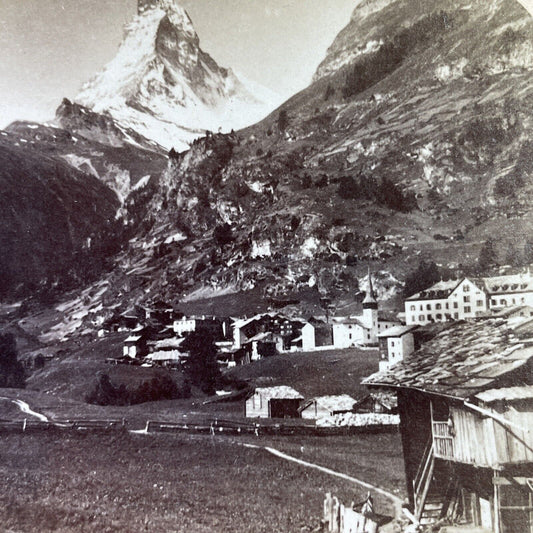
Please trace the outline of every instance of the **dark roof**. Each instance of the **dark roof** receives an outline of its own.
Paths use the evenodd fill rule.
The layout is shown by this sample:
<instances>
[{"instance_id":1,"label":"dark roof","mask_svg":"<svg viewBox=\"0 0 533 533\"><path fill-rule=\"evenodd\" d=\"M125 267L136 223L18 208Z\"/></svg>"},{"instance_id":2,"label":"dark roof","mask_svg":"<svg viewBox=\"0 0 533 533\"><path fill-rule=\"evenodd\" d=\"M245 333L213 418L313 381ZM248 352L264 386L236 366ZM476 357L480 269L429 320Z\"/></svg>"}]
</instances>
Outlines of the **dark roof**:
<instances>
[{"instance_id":1,"label":"dark roof","mask_svg":"<svg viewBox=\"0 0 533 533\"><path fill-rule=\"evenodd\" d=\"M533 338L521 339L512 328L510 322L503 319L488 318L484 320L453 322L405 360L385 371L373 374L364 380L362 384L394 388L410 388L438 394L466 398L484 390L496 388L503 377L526 364L529 360L533 360ZM533 376L528 373L522 376L533 383Z\"/></svg>"}]
</instances>

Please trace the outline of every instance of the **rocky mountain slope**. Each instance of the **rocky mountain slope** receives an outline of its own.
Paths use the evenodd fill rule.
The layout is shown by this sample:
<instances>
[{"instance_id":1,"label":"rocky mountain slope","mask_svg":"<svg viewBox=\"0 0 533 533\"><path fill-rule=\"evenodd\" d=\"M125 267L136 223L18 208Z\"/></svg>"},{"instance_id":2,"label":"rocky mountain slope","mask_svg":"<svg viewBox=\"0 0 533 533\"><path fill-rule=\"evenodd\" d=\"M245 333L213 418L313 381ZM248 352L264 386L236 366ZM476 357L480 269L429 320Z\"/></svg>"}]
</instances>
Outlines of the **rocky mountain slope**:
<instances>
[{"instance_id":1,"label":"rocky mountain slope","mask_svg":"<svg viewBox=\"0 0 533 533\"><path fill-rule=\"evenodd\" d=\"M76 101L99 113L110 112L119 123L140 133L167 148L185 149L190 141L210 130L215 131L236 129L252 124L263 117L275 107L276 96L265 89L259 91L256 86L252 89L239 79L231 69L222 68L206 53L200 48L199 38L186 11L175 0L152 0L139 3L139 14L126 28L124 39L114 59L93 79L84 86Z\"/></svg>"},{"instance_id":2,"label":"rocky mountain slope","mask_svg":"<svg viewBox=\"0 0 533 533\"><path fill-rule=\"evenodd\" d=\"M259 124L233 135L208 137L195 143L186 154L174 154L152 202L152 230L132 242L124 264L142 264L139 281L133 276L124 281L129 286L139 283L139 294L158 293L170 298L185 294L189 298L253 289L275 299L311 289L340 302L353 300L368 265L383 272L382 293L387 296L423 253L454 267L475 262L484 239L496 238L502 263L510 247L522 248L531 230L531 119L532 19L518 3L511 0L430 2L422 4L409 0L369 0L358 5L351 20L332 45L311 86L295 96ZM155 274L147 293L146 271L161 273L161 282Z\"/></svg>"},{"instance_id":3,"label":"rocky mountain slope","mask_svg":"<svg viewBox=\"0 0 533 533\"><path fill-rule=\"evenodd\" d=\"M367 0L356 7L351 20L333 43L312 84L258 124L232 134L211 134L194 142L186 153L171 150L161 175L144 194L132 190L123 203L128 217L136 217L135 231L128 234L129 241L115 258L115 268L99 283L98 297L73 300L68 308L94 326L115 312L125 311L134 304L162 299L190 304L199 298L226 297L225 313L239 313L239 305L261 300L264 306L298 305L298 312L314 311L330 302L339 314L352 311L365 287L367 267L375 271L381 299L391 299L398 292L406 272L427 256L458 269L475 262L484 240L494 238L500 264L506 261L510 250L520 251L533 230L531 158L532 51L533 23L526 11L512 0L425 2L410 0ZM113 126L97 118L111 141ZM117 130L133 135L118 121ZM73 118L68 127L82 129Z\"/></svg>"}]
</instances>

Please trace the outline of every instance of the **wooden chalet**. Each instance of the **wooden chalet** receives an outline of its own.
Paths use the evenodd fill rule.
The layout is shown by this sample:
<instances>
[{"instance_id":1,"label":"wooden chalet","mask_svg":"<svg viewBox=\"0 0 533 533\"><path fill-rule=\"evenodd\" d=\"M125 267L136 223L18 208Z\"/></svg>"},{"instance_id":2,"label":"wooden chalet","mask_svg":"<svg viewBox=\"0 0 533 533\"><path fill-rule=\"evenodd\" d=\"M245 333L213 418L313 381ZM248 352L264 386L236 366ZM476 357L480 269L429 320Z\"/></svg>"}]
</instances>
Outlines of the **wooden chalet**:
<instances>
[{"instance_id":1,"label":"wooden chalet","mask_svg":"<svg viewBox=\"0 0 533 533\"><path fill-rule=\"evenodd\" d=\"M249 418L299 418L299 414L298 410L304 399L302 395L292 388L288 386L281 385L272 387L256 388L253 395L245 401L245 416Z\"/></svg>"},{"instance_id":2,"label":"wooden chalet","mask_svg":"<svg viewBox=\"0 0 533 533\"><path fill-rule=\"evenodd\" d=\"M533 529L533 328L516 327L516 319L489 318L475 321L453 323L404 360L388 370L374 374L363 381L374 390L394 390L397 394L407 487L414 516L421 524L439 522L457 524L451 531L469 531L474 527L479 531L498 533L531 533Z\"/></svg>"}]
</instances>

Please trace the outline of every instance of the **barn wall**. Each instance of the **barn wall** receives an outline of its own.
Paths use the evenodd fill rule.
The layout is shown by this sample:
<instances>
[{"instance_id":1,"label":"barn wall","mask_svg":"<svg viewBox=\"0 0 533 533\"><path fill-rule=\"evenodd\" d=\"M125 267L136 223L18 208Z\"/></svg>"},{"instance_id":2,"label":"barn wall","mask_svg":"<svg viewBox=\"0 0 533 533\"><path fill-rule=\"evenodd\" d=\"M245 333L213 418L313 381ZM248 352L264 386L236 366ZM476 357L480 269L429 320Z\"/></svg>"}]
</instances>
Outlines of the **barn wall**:
<instances>
[{"instance_id":1,"label":"barn wall","mask_svg":"<svg viewBox=\"0 0 533 533\"><path fill-rule=\"evenodd\" d=\"M407 488L411 504L413 504L413 485L412 483L416 476L419 466L423 459L425 450L432 437L430 403L429 398L425 395L416 391L408 390L401 390L397 392L398 400L398 409L400 416L400 430L402 441Z\"/></svg>"},{"instance_id":2,"label":"barn wall","mask_svg":"<svg viewBox=\"0 0 533 533\"><path fill-rule=\"evenodd\" d=\"M269 418L270 415L269 410L269 405L268 400L264 398L258 393L254 393L246 402L246 417L253 418Z\"/></svg>"},{"instance_id":3,"label":"barn wall","mask_svg":"<svg viewBox=\"0 0 533 533\"><path fill-rule=\"evenodd\" d=\"M533 412L526 407L515 406L511 409L500 409L499 414L517 426L504 426L492 418L461 408L452 407L450 412L452 417L455 435L454 440L454 456L457 461L480 466L495 467L499 465L526 462L533 462L533 435L526 430L533 427Z\"/></svg>"},{"instance_id":4,"label":"barn wall","mask_svg":"<svg viewBox=\"0 0 533 533\"><path fill-rule=\"evenodd\" d=\"M314 402L306 408L301 411L301 418L308 419L317 419L330 416L330 412L323 407L319 406L317 408L316 402Z\"/></svg>"}]
</instances>

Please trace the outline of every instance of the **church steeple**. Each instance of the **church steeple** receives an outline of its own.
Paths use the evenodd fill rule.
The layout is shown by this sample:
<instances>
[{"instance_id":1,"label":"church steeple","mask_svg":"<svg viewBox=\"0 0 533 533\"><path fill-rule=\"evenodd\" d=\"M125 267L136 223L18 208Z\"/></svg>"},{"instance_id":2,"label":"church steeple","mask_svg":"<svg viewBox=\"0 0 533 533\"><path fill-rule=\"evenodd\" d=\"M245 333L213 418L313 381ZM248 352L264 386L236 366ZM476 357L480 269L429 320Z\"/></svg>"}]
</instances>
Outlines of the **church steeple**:
<instances>
[{"instance_id":1,"label":"church steeple","mask_svg":"<svg viewBox=\"0 0 533 533\"><path fill-rule=\"evenodd\" d=\"M368 273L368 289L366 293L365 297L363 301L363 309L377 309L378 305L376 297L373 288L371 274L369 268Z\"/></svg>"},{"instance_id":2,"label":"church steeple","mask_svg":"<svg viewBox=\"0 0 533 533\"><path fill-rule=\"evenodd\" d=\"M363 319L362 321L367 330L366 335L366 344L376 344L378 341L379 326L378 311L378 303L374 292L371 275L369 268L368 275L368 288L363 303Z\"/></svg>"}]
</instances>

